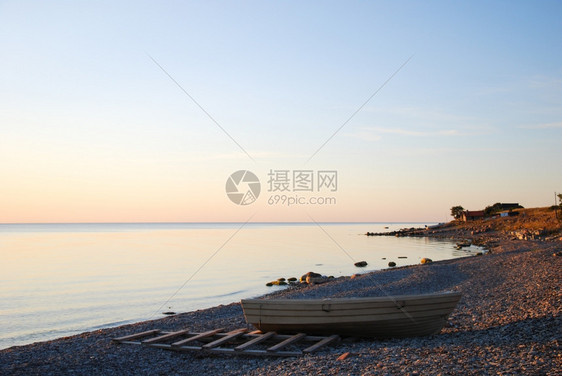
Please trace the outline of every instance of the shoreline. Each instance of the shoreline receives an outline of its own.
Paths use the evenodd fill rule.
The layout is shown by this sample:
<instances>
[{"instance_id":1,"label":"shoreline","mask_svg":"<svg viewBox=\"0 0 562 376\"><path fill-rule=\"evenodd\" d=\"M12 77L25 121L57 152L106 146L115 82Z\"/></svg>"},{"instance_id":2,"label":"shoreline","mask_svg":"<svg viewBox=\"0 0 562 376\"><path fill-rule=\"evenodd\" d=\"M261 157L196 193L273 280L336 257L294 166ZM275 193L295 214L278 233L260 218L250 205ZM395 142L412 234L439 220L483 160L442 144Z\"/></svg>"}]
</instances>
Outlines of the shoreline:
<instances>
[{"instance_id":1,"label":"shoreline","mask_svg":"<svg viewBox=\"0 0 562 376\"><path fill-rule=\"evenodd\" d=\"M377 271L351 278L340 278L324 284L282 290L265 295L265 299L273 297L369 296L385 293L394 295L438 292L448 290L460 291L464 295L441 333L427 337L381 340L344 340L317 353L299 358L280 359L233 356L205 356L201 354L183 353L112 343L113 338L151 329L176 330L187 328L195 331L219 328L234 329L246 326L240 303L234 303L133 324L103 329L63 338L0 350L0 374L20 375L77 374L189 374L201 372L232 375L295 374L438 374L480 374L484 373L557 374L562 368L562 356L560 349L562 321L560 315L561 302L560 277L562 271L561 240L544 241L516 240L505 233L445 227L426 232L430 238L469 239L490 249L487 254ZM344 361L336 358L345 352L351 353Z\"/></svg>"}]
</instances>

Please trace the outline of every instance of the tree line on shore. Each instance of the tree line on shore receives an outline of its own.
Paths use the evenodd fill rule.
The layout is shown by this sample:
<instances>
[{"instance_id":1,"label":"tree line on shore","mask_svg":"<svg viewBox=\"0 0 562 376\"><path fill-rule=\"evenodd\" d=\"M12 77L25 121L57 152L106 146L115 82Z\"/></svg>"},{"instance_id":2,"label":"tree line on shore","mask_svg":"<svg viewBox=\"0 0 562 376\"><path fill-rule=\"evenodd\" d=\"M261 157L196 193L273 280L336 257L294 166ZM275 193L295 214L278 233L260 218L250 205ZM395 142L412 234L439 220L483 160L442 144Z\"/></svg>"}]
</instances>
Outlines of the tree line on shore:
<instances>
[{"instance_id":1,"label":"tree line on shore","mask_svg":"<svg viewBox=\"0 0 562 376\"><path fill-rule=\"evenodd\" d=\"M486 206L484 210L484 216L489 217L494 215L504 210L503 204L498 202L492 205ZM558 193L560 194L555 194L555 200L557 197L557 201L550 208L555 211L557 219L562 220L562 193ZM465 211L464 207L460 205L457 205L450 208L451 214L452 217L457 220L462 218L462 216ZM523 208L523 207L519 205L519 208Z\"/></svg>"}]
</instances>

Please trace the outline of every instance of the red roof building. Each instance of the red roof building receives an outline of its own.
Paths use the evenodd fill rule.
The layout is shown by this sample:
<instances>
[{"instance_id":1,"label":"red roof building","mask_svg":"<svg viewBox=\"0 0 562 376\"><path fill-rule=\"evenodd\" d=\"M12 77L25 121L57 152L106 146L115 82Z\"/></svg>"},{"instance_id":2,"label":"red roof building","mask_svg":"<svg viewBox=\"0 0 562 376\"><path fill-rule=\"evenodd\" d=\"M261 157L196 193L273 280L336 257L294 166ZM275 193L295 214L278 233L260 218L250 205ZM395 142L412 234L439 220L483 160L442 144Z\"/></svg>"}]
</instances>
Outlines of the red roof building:
<instances>
[{"instance_id":1,"label":"red roof building","mask_svg":"<svg viewBox=\"0 0 562 376\"><path fill-rule=\"evenodd\" d=\"M483 210L477 211L469 211L467 210L462 213L462 220L466 222L466 221L470 221L478 219L483 219L484 217L484 212Z\"/></svg>"}]
</instances>

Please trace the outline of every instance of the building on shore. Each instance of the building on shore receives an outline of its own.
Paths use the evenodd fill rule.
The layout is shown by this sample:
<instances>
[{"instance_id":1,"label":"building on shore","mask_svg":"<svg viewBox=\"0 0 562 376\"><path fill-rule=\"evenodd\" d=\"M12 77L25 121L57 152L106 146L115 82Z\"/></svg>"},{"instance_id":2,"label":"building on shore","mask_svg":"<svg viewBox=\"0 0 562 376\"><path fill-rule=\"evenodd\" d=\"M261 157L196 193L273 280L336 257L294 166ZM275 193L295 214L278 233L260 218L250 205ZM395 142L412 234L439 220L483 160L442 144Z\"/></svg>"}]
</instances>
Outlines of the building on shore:
<instances>
[{"instance_id":1,"label":"building on shore","mask_svg":"<svg viewBox=\"0 0 562 376\"><path fill-rule=\"evenodd\" d=\"M471 211L467 210L462 212L462 215L461 220L465 222L484 218L484 210L476 211Z\"/></svg>"},{"instance_id":2,"label":"building on shore","mask_svg":"<svg viewBox=\"0 0 562 376\"><path fill-rule=\"evenodd\" d=\"M494 216L498 216L502 217L511 216L519 214L520 213L512 211L515 209L520 209L524 207L518 203L497 203L492 206L486 207L486 210L472 211L467 210L462 212L461 220L465 222L479 219L490 218Z\"/></svg>"}]
</instances>

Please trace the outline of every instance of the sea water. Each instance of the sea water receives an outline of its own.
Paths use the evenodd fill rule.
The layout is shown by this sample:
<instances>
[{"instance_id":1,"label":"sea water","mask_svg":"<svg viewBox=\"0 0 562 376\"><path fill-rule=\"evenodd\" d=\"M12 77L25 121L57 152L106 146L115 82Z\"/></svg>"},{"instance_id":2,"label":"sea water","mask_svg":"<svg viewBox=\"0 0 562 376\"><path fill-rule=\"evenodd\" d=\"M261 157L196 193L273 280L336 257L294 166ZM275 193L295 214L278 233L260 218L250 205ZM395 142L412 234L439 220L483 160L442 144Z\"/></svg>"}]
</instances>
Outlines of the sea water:
<instances>
[{"instance_id":1,"label":"sea water","mask_svg":"<svg viewBox=\"0 0 562 376\"><path fill-rule=\"evenodd\" d=\"M261 295L283 287L265 287L266 282L282 277L299 277L309 271L336 277L385 268L391 260L399 266L419 263L422 257L438 260L466 256L468 251L458 251L451 242L425 238L367 237L366 232L390 231L405 227L421 227L432 224L379 223L193 223L139 223L131 224L0 224L0 349L79 333L96 329L162 317L164 311L185 312L233 302ZM355 268L354 261L368 261L367 268Z\"/></svg>"}]
</instances>

